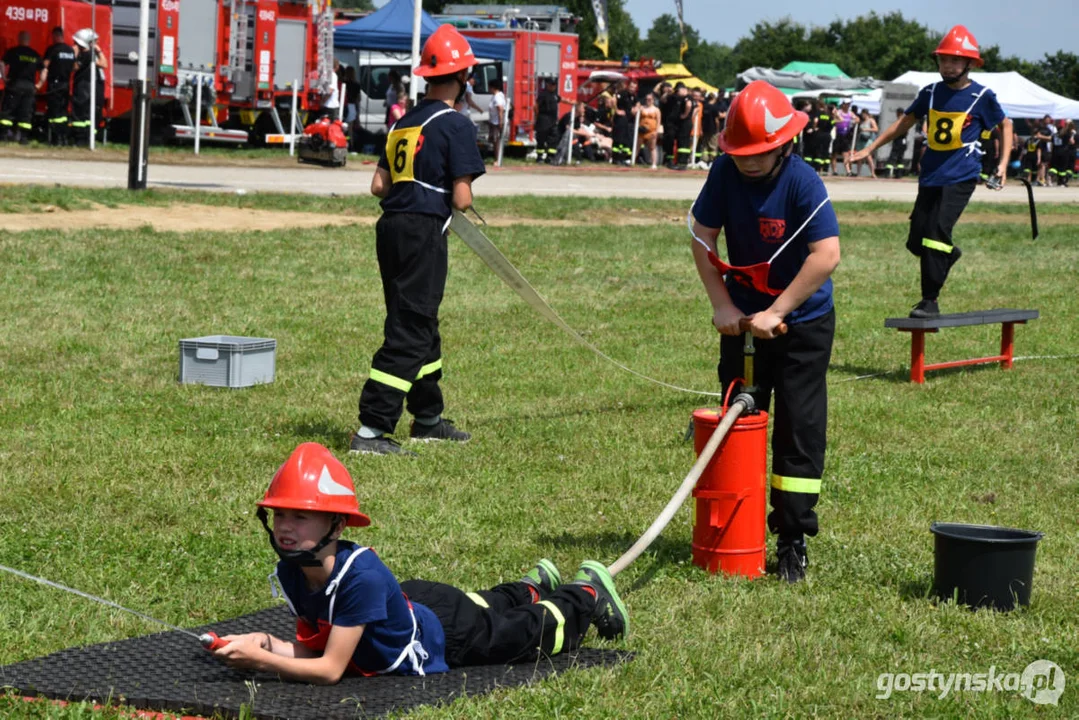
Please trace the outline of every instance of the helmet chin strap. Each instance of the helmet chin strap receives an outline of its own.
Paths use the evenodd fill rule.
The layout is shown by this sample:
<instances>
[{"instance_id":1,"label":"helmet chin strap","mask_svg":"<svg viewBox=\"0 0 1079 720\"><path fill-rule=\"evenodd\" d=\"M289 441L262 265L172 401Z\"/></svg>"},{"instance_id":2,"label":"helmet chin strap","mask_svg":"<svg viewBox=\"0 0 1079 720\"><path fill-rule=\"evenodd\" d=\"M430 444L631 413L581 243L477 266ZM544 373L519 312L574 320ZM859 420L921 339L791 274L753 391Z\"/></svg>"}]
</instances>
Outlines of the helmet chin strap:
<instances>
[{"instance_id":1,"label":"helmet chin strap","mask_svg":"<svg viewBox=\"0 0 1079 720\"><path fill-rule=\"evenodd\" d=\"M959 75L952 77L947 76L942 73L940 73L943 82L950 87L954 86L960 83L968 76L971 65L971 61L967 60L963 71Z\"/></svg>"},{"instance_id":2,"label":"helmet chin strap","mask_svg":"<svg viewBox=\"0 0 1079 720\"><path fill-rule=\"evenodd\" d=\"M790 156L793 148L793 142L789 142L783 147L783 151L779 153L772 168L767 174L754 178L748 178L743 176L743 181L754 184L768 182L775 178L784 161Z\"/></svg>"},{"instance_id":3,"label":"helmet chin strap","mask_svg":"<svg viewBox=\"0 0 1079 720\"><path fill-rule=\"evenodd\" d=\"M329 531L316 546L309 550L286 551L279 546L268 523L268 514L265 508L260 507L256 513L268 535L272 547L278 556L286 562L304 567L318 567L322 564L316 555L333 540L334 529L333 525Z\"/></svg>"}]
</instances>

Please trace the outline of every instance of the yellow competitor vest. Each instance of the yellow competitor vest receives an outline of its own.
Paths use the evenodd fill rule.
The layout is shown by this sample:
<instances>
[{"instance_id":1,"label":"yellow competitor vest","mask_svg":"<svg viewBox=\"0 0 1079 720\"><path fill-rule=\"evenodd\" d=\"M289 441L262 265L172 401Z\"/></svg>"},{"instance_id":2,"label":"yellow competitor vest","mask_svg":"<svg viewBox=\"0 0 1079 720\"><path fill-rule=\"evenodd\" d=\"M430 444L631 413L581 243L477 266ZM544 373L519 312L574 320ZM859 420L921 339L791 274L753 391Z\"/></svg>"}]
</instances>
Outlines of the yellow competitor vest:
<instances>
[{"instance_id":1,"label":"yellow competitor vest","mask_svg":"<svg viewBox=\"0 0 1079 720\"><path fill-rule=\"evenodd\" d=\"M966 125L969 114L983 94L989 88L983 88L975 97L973 101L965 111L957 112L946 112L933 109L935 89L938 83L934 83L930 93L929 106L929 124L927 136L927 141L930 148L935 151L944 152L958 150L964 147L968 147L968 154L972 152L981 152L977 139L968 143L963 142L961 136L962 130Z\"/></svg>"}]
</instances>

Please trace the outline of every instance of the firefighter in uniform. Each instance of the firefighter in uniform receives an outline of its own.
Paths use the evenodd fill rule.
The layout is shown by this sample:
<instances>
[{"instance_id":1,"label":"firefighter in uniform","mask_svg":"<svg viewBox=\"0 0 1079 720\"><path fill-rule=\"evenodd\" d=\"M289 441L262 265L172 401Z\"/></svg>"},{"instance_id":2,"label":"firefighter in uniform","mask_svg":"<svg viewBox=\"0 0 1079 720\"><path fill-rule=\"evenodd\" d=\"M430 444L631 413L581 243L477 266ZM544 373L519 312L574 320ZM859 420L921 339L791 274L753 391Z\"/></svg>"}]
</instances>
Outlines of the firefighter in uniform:
<instances>
[{"instance_id":1,"label":"firefighter in uniform","mask_svg":"<svg viewBox=\"0 0 1079 720\"><path fill-rule=\"evenodd\" d=\"M558 96L552 86L556 81L543 77L540 81L540 90L537 100L537 116L535 128L535 139L537 147L537 163L550 163L556 154L559 137L556 133L556 127L558 123L558 109L559 101Z\"/></svg>"},{"instance_id":2,"label":"firefighter in uniform","mask_svg":"<svg viewBox=\"0 0 1079 720\"><path fill-rule=\"evenodd\" d=\"M62 27L55 27L52 33L53 43L46 51L43 62L44 68L37 85L38 92L45 88L46 94L47 116L49 140L51 145L67 145L68 134L71 76L75 61L75 50L64 42L64 32Z\"/></svg>"},{"instance_id":3,"label":"firefighter in uniform","mask_svg":"<svg viewBox=\"0 0 1079 720\"><path fill-rule=\"evenodd\" d=\"M29 143L32 129L35 95L35 77L41 65L41 56L29 46L31 39L29 31L21 31L18 35L18 45L9 49L3 56L2 60L5 89L3 107L0 113L0 126L4 134L4 140L13 140L25 144Z\"/></svg>"},{"instance_id":4,"label":"firefighter in uniform","mask_svg":"<svg viewBox=\"0 0 1079 720\"><path fill-rule=\"evenodd\" d=\"M694 120L695 104L686 87L679 82L677 110L678 123L677 130L677 166L681 169L687 169L692 161L691 155L692 149L692 138L694 127Z\"/></svg>"},{"instance_id":5,"label":"firefighter in uniform","mask_svg":"<svg viewBox=\"0 0 1079 720\"><path fill-rule=\"evenodd\" d=\"M922 88L906 112L872 143L851 159L858 162L878 147L907 132L916 123L928 118L926 141L928 147L921 161L918 193L912 214L907 249L920 259L922 297L909 314L915 318L932 318L939 315L938 297L951 268L961 256L961 250L952 243L952 231L973 193L982 165L981 132L1002 125L1001 148L1011 148L1013 123L1006 116L992 90L970 80L970 67L983 65L975 38L963 25L955 25L941 40L935 53L942 81ZM996 171L1002 187L1007 175L1007 153L1002 152Z\"/></svg>"},{"instance_id":6,"label":"firefighter in uniform","mask_svg":"<svg viewBox=\"0 0 1079 720\"><path fill-rule=\"evenodd\" d=\"M472 121L453 110L455 101L464 94L469 70L477 61L468 42L454 27L442 24L426 42L415 74L425 78L429 89L425 99L391 127L370 190L380 199L383 212L376 226L376 248L386 307L383 344L375 355L359 401L360 428L350 439L351 452L374 454L408 454L389 435L393 433L406 401L413 418L411 439L466 441L471 437L442 416L443 398L439 386L442 370L438 314L447 276L447 230L452 212L472 206L471 182L485 172Z\"/></svg>"},{"instance_id":7,"label":"firefighter in uniform","mask_svg":"<svg viewBox=\"0 0 1079 720\"><path fill-rule=\"evenodd\" d=\"M630 164L632 156L632 132L630 118L634 116L637 105L635 94L627 88L626 82L623 80L618 83L615 95L615 110L613 119L612 138L613 145L612 154L614 163L626 165Z\"/></svg>"},{"instance_id":8,"label":"firefighter in uniform","mask_svg":"<svg viewBox=\"0 0 1079 720\"><path fill-rule=\"evenodd\" d=\"M749 330L756 339L754 397L759 408L767 410L773 389L775 395L769 528L777 536L777 574L792 584L803 579L807 565L806 537L818 534L818 521L814 509L819 497L826 447L827 393L826 376L836 324L831 276L840 261L839 227L823 182L805 160L792 154L793 140L809 121L806 113L795 110L784 93L764 81L753 81L731 103L725 129L717 142L725 154L716 160L692 209L694 261L713 310L712 324L721 334L718 375L724 389L741 377L744 364L742 332ZM716 247L720 231L724 232L726 255L731 264L723 269ZM743 271L746 267L768 262L768 274L763 278Z\"/></svg>"},{"instance_id":9,"label":"firefighter in uniform","mask_svg":"<svg viewBox=\"0 0 1079 720\"><path fill-rule=\"evenodd\" d=\"M74 88L72 102L72 120L70 124L75 144L84 144L88 145L93 123L100 120L100 110L103 104L104 86L103 73L108 64L97 43L98 36L92 29L85 28L75 33L73 38L78 50L74 67ZM91 96L90 85L91 81L96 81L94 119L91 119Z\"/></svg>"}]
</instances>

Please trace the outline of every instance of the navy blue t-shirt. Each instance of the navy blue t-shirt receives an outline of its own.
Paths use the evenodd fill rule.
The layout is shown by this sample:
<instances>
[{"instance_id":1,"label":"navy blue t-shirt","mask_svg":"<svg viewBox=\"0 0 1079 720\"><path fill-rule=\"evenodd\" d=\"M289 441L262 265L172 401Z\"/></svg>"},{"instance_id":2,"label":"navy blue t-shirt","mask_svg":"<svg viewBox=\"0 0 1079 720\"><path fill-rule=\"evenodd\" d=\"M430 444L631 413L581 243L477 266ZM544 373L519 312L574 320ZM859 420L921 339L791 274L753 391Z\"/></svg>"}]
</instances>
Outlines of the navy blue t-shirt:
<instances>
[{"instance_id":1,"label":"navy blue t-shirt","mask_svg":"<svg viewBox=\"0 0 1079 720\"><path fill-rule=\"evenodd\" d=\"M392 184L388 194L380 203L384 212L403 212L433 215L445 220L452 214L452 192L454 179L470 176L474 179L486 172L477 144L476 126L465 115L456 112L443 101L429 100L421 103L401 118L389 132L378 166L390 173Z\"/></svg>"},{"instance_id":2,"label":"navy blue t-shirt","mask_svg":"<svg viewBox=\"0 0 1079 720\"><path fill-rule=\"evenodd\" d=\"M960 90L952 90L943 81L923 87L906 112L920 120L928 116L926 151L921 161L919 184L923 186L944 186L977 178L980 174L984 149L980 145L981 133L1000 124L1006 116L993 91L975 82Z\"/></svg>"},{"instance_id":3,"label":"navy blue t-shirt","mask_svg":"<svg viewBox=\"0 0 1079 720\"><path fill-rule=\"evenodd\" d=\"M372 550L367 550L354 559L337 588L333 609L332 625L344 627L366 626L353 656L353 663L367 671L379 671L391 667L412 639L413 623L407 601L396 578ZM297 614L314 627L325 625L329 619L330 598L325 593L325 587L310 591L300 566L280 561L276 569L281 586ZM417 637L429 657L423 663L424 673L437 673L449 671L445 659L445 635L441 623L430 609L418 603L411 603L419 629ZM339 539L334 569L327 586L336 579L350 556L359 547L354 543ZM395 674L411 675L416 674L407 658L396 669Z\"/></svg>"},{"instance_id":4,"label":"navy blue t-shirt","mask_svg":"<svg viewBox=\"0 0 1079 720\"><path fill-rule=\"evenodd\" d=\"M776 289L786 288L797 275L809 253L809 244L839 235L838 223L823 183L815 172L798 156L787 157L776 178L764 183L751 183L744 180L728 154L715 161L691 212L701 225L722 230L726 241L726 263L735 266L747 266L765 262L800 228L820 205L819 211L799 234L771 264L768 285ZM824 315L833 308L833 285L830 277L815 293L784 319L789 324L804 322ZM773 304L775 297L736 282L729 273L725 283L732 300L741 312L748 315L765 310Z\"/></svg>"}]
</instances>

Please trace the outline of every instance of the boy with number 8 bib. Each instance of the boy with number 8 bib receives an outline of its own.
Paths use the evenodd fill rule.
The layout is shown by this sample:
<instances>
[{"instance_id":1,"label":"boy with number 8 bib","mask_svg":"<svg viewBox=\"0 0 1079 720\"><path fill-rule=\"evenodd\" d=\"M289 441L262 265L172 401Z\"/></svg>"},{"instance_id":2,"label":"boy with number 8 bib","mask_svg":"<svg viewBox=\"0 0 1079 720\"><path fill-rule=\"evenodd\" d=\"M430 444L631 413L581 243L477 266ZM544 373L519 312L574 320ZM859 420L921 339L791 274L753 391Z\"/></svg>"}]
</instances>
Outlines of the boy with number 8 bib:
<instances>
[{"instance_id":1,"label":"boy with number 8 bib","mask_svg":"<svg viewBox=\"0 0 1079 720\"><path fill-rule=\"evenodd\" d=\"M438 313L445 287L448 267L447 229L453 210L466 210L472 203L471 182L485 172L472 122L453 107L464 95L470 69L477 61L467 41L453 26L443 24L426 40L415 75L426 78L429 90L424 100L391 127L371 185L371 193L381 199L382 214L376 226L376 249L386 308L383 344L374 356L359 402L360 429L351 437L350 452L368 454L410 454L391 438L406 402L414 420L410 433L411 440L466 442L471 436L441 416L444 402L439 384L442 368Z\"/></svg>"},{"instance_id":2,"label":"boy with number 8 bib","mask_svg":"<svg viewBox=\"0 0 1079 720\"><path fill-rule=\"evenodd\" d=\"M935 53L942 81L923 88L905 113L875 140L851 159L856 162L868 157L879 147L907 134L912 125L928 117L927 148L921 162L919 190L912 215L907 249L920 259L921 281L921 299L910 312L912 318L933 318L939 315L938 297L951 268L960 258L961 250L953 244L952 231L973 193L982 168L982 157L986 150L979 142L983 131L1002 125L1001 148L1011 148L1013 123L1005 115L993 91L969 79L970 66L981 67L983 63L976 40L963 25L955 25L941 40ZM1009 154L1002 151L997 169L998 189L1004 185Z\"/></svg>"}]
</instances>

